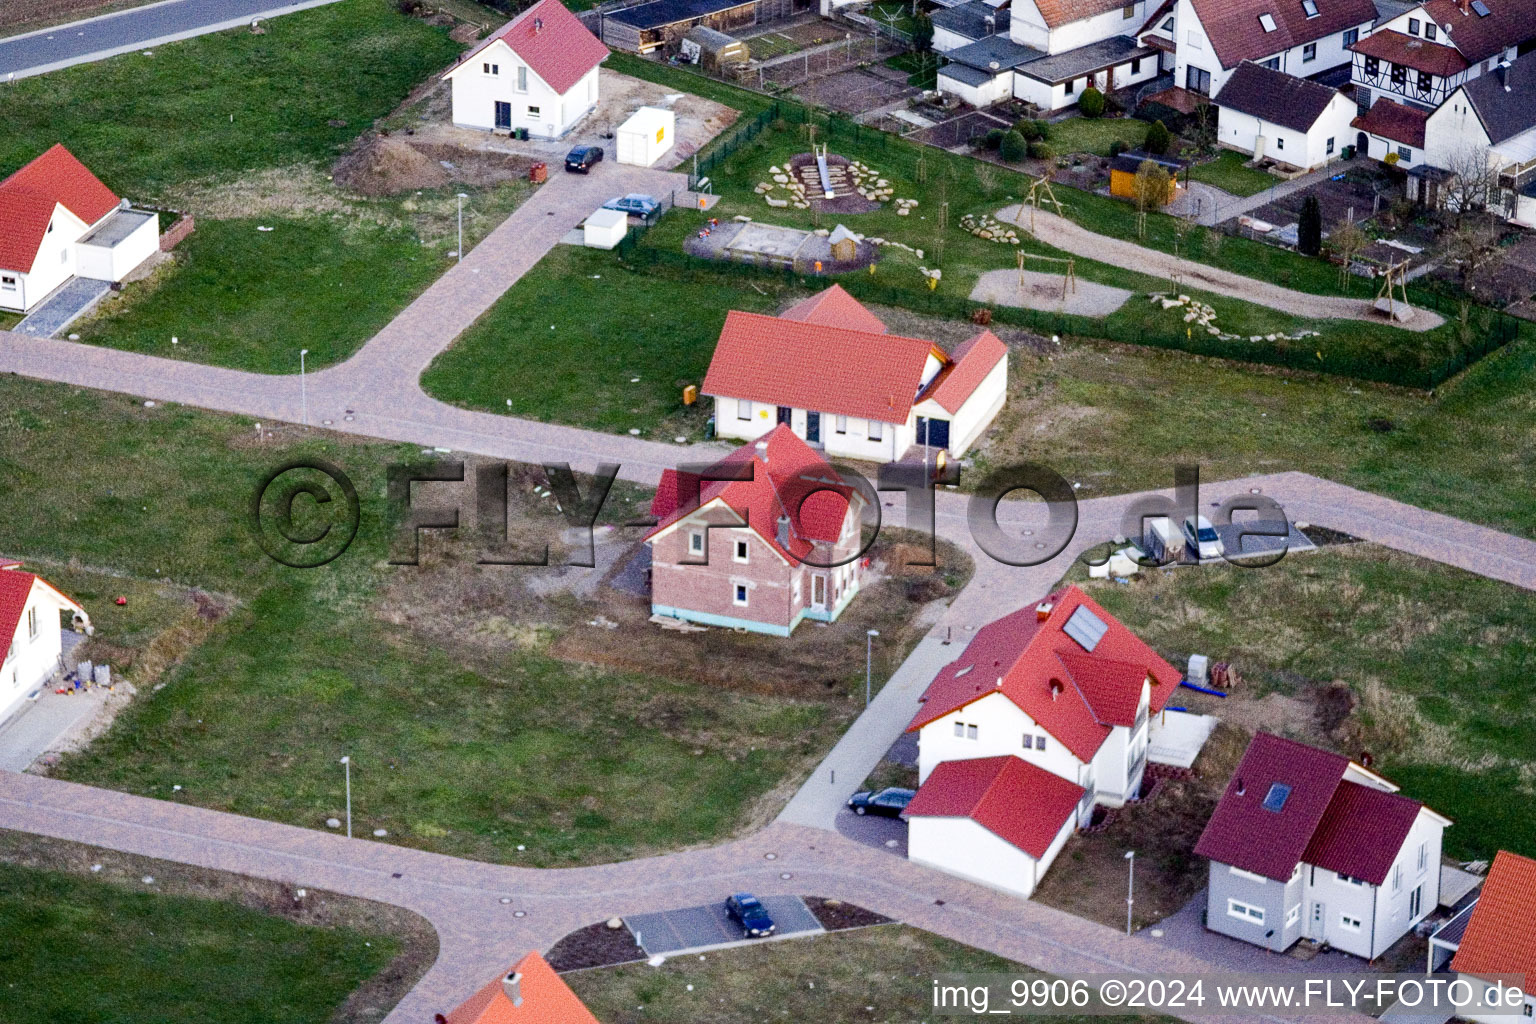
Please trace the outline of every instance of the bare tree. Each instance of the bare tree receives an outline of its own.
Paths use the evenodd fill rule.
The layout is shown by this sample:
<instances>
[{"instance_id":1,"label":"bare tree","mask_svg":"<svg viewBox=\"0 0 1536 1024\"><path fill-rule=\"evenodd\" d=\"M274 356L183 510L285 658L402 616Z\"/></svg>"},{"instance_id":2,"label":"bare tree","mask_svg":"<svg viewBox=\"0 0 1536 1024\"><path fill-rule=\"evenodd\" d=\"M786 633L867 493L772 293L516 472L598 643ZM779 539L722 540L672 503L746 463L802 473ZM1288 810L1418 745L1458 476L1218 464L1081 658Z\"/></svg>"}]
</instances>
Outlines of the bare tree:
<instances>
[{"instance_id":1,"label":"bare tree","mask_svg":"<svg viewBox=\"0 0 1536 1024\"><path fill-rule=\"evenodd\" d=\"M1466 146L1447 157L1445 169L1449 174L1439 187L1439 205L1452 214L1455 226L1459 229L1468 214L1486 209L1492 204L1497 204L1499 175L1497 162L1488 146Z\"/></svg>"},{"instance_id":2,"label":"bare tree","mask_svg":"<svg viewBox=\"0 0 1536 1024\"><path fill-rule=\"evenodd\" d=\"M1369 239L1365 232L1351 219L1343 222L1334 228L1328 238L1328 245L1342 260L1340 271L1340 287L1347 289L1350 279L1350 269L1354 260L1369 244Z\"/></svg>"},{"instance_id":3,"label":"bare tree","mask_svg":"<svg viewBox=\"0 0 1536 1024\"><path fill-rule=\"evenodd\" d=\"M1501 229L1498 219L1489 213L1469 213L1443 238L1447 255L1457 264L1461 286L1470 292L1474 275L1496 263L1502 257L1503 251L1498 245Z\"/></svg>"}]
</instances>

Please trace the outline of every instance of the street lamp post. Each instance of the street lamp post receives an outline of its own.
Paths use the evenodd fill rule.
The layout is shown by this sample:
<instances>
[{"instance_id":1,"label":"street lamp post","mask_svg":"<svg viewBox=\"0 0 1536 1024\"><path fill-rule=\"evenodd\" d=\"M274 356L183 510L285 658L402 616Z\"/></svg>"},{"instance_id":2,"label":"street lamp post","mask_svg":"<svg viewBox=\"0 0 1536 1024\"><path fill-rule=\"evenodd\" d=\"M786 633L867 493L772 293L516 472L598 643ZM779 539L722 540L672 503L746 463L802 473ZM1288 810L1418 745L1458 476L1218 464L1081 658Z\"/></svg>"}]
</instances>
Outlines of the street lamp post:
<instances>
[{"instance_id":1,"label":"street lamp post","mask_svg":"<svg viewBox=\"0 0 1536 1024\"><path fill-rule=\"evenodd\" d=\"M458 237L457 260L461 263L463 255L463 239L462 224L463 202L469 196L465 193L461 192L457 194L458 206Z\"/></svg>"},{"instance_id":2,"label":"street lamp post","mask_svg":"<svg viewBox=\"0 0 1536 1024\"><path fill-rule=\"evenodd\" d=\"M352 820L350 786L350 756L344 756L339 762L344 767L346 783L346 833L348 838L352 838Z\"/></svg>"},{"instance_id":3,"label":"street lamp post","mask_svg":"<svg viewBox=\"0 0 1536 1024\"><path fill-rule=\"evenodd\" d=\"M308 427L307 400L307 385L305 369L305 360L308 350L302 348L300 353L301 363L301 387L302 421L304 426Z\"/></svg>"},{"instance_id":4,"label":"street lamp post","mask_svg":"<svg viewBox=\"0 0 1536 1024\"><path fill-rule=\"evenodd\" d=\"M1126 934L1131 936L1133 927L1132 914L1134 899L1134 866L1135 850L1126 851L1124 856L1128 864L1128 885Z\"/></svg>"},{"instance_id":5,"label":"street lamp post","mask_svg":"<svg viewBox=\"0 0 1536 1024\"><path fill-rule=\"evenodd\" d=\"M871 702L872 678L872 640L880 635L878 630L870 629L867 632L866 671L866 708Z\"/></svg>"}]
</instances>

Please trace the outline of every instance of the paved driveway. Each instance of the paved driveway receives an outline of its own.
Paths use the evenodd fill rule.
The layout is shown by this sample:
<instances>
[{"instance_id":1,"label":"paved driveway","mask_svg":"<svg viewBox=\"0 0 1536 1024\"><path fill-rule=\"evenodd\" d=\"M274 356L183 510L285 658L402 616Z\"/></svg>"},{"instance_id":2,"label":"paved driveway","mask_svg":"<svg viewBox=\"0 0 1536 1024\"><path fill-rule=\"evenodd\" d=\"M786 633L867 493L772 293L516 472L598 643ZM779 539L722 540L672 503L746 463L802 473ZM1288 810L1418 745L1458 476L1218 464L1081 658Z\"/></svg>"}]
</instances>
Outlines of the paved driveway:
<instances>
[{"instance_id":1,"label":"paved driveway","mask_svg":"<svg viewBox=\"0 0 1536 1024\"><path fill-rule=\"evenodd\" d=\"M726 915L723 899L698 906L630 916L624 921L648 955L697 952L755 941L744 938L741 928ZM775 937L782 938L812 934L824 930L799 895L763 896L761 900L776 926Z\"/></svg>"},{"instance_id":2,"label":"paved driveway","mask_svg":"<svg viewBox=\"0 0 1536 1024\"><path fill-rule=\"evenodd\" d=\"M288 4L277 0L165 0L142 7L74 22L0 40L0 75L22 78L225 29L248 25L254 18L266 18L336 2L332 0L300 0Z\"/></svg>"}]
</instances>

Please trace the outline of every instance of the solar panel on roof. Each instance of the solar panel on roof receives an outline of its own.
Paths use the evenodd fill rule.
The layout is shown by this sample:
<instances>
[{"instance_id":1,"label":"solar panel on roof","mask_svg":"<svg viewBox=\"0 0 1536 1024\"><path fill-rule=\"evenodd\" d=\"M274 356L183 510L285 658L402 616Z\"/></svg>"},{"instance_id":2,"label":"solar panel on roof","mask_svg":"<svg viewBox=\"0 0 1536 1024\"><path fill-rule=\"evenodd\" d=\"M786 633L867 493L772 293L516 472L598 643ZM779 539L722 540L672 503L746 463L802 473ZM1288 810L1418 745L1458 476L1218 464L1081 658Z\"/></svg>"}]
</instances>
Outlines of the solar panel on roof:
<instances>
[{"instance_id":1,"label":"solar panel on roof","mask_svg":"<svg viewBox=\"0 0 1536 1024\"><path fill-rule=\"evenodd\" d=\"M1472 0L1471 7L1480 17L1486 17L1490 15L1491 11L1482 0Z\"/></svg>"},{"instance_id":2,"label":"solar panel on roof","mask_svg":"<svg viewBox=\"0 0 1536 1024\"><path fill-rule=\"evenodd\" d=\"M1282 811L1291 792L1291 786L1280 783L1273 783L1265 797L1262 803L1264 809L1277 813Z\"/></svg>"},{"instance_id":3,"label":"solar panel on roof","mask_svg":"<svg viewBox=\"0 0 1536 1024\"><path fill-rule=\"evenodd\" d=\"M1066 633L1087 651L1091 653L1107 631L1107 625L1085 606L1080 605L1071 615L1063 628Z\"/></svg>"}]
</instances>

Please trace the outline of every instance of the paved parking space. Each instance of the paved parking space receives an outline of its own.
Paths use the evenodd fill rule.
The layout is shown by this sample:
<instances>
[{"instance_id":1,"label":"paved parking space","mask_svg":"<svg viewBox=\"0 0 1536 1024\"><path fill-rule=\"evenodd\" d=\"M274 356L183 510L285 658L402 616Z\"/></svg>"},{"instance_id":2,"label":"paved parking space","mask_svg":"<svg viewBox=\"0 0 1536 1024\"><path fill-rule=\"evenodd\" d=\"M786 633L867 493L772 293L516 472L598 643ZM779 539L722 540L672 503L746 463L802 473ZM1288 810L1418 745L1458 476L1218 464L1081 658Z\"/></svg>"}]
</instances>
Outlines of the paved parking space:
<instances>
[{"instance_id":1,"label":"paved parking space","mask_svg":"<svg viewBox=\"0 0 1536 1024\"><path fill-rule=\"evenodd\" d=\"M838 833L861 844L873 847L900 857L906 857L908 827L904 820L872 815L859 816L844 807L836 816L833 822Z\"/></svg>"},{"instance_id":2,"label":"paved parking space","mask_svg":"<svg viewBox=\"0 0 1536 1024\"><path fill-rule=\"evenodd\" d=\"M723 900L705 905L628 917L624 920L647 955L685 953L738 944L746 941L739 926L727 919ZM775 938L820 932L821 925L799 896L767 896L760 899L776 925Z\"/></svg>"}]
</instances>

